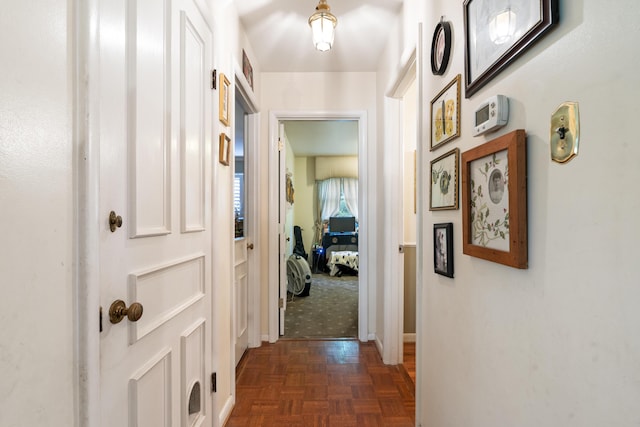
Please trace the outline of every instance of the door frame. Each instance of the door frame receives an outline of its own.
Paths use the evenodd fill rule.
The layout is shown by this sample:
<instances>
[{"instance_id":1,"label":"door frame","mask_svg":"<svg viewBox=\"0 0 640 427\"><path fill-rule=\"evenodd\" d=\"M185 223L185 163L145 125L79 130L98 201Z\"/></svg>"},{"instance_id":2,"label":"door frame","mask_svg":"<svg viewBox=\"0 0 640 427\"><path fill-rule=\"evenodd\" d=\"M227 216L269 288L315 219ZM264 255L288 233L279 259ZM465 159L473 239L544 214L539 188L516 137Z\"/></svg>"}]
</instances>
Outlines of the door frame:
<instances>
[{"instance_id":1,"label":"door frame","mask_svg":"<svg viewBox=\"0 0 640 427\"><path fill-rule=\"evenodd\" d=\"M268 234L269 238L268 251L268 339L271 344L279 339L279 307L278 302L279 294L278 219L279 196L278 187L278 162L279 156L278 145L279 123L283 121L308 120L354 120L358 122L358 162L359 176L358 180L359 190L358 198L359 220L359 257L360 267L359 271L358 322L358 339L363 342L368 340L368 290L367 285L370 272L369 255L368 244L369 246L370 223L365 194L369 187L367 154L366 145L368 127L367 120L367 114L366 110L333 111L270 111L268 132L269 138L269 209Z\"/></svg>"},{"instance_id":2,"label":"door frame","mask_svg":"<svg viewBox=\"0 0 640 427\"><path fill-rule=\"evenodd\" d=\"M385 273L384 300L384 328L383 335L385 339L382 354L384 362L388 364L399 364L403 362L404 326L404 286L395 286L404 283L404 218L402 210L390 208L394 206L403 206L404 150L403 122L404 108L404 102L403 98L409 86L413 81L418 79L417 68L417 51L414 47L407 59L400 65L391 86L386 94L388 136L390 140L400 141L400 150L397 145L384 154L390 163L389 167L400 172L391 174L388 182L389 188L388 218L386 226L387 238L390 243L389 247L385 248L385 257L389 262L389 267ZM420 102L417 102L417 123L420 119ZM416 197L422 193L416 192ZM422 145L417 143L416 147Z\"/></svg>"},{"instance_id":3,"label":"door frame","mask_svg":"<svg viewBox=\"0 0 640 427\"><path fill-rule=\"evenodd\" d=\"M253 156L248 156L245 166L251 175L245 198L250 209L247 215L249 219L247 224L251 234L251 238L254 248L248 258L248 293L249 297L248 306L248 312L252 314L248 324L248 344L250 348L260 347L261 343L261 314L261 292L259 282L260 260L263 256L260 225L257 209L260 204L259 183L260 171L260 163L257 158L260 130L260 114L257 100L249 83L244 75L240 61L234 59L235 89L233 93L234 98L237 90L241 95L240 101L248 114L246 131L245 150L253 152Z\"/></svg>"}]
</instances>

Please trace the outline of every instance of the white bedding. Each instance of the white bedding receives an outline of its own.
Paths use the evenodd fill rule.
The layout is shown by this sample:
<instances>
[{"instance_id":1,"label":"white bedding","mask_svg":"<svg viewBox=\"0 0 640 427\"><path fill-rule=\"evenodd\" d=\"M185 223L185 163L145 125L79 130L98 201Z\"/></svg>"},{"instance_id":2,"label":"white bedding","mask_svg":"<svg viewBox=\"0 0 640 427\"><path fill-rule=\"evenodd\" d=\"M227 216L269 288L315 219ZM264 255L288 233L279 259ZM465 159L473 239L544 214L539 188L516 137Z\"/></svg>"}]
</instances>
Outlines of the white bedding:
<instances>
[{"instance_id":1,"label":"white bedding","mask_svg":"<svg viewBox=\"0 0 640 427\"><path fill-rule=\"evenodd\" d=\"M359 260L358 259L358 251L337 251L331 253L330 258L328 263L329 271L330 276L334 276L340 271L338 267L340 265L348 267L354 270L354 271L358 271Z\"/></svg>"}]
</instances>

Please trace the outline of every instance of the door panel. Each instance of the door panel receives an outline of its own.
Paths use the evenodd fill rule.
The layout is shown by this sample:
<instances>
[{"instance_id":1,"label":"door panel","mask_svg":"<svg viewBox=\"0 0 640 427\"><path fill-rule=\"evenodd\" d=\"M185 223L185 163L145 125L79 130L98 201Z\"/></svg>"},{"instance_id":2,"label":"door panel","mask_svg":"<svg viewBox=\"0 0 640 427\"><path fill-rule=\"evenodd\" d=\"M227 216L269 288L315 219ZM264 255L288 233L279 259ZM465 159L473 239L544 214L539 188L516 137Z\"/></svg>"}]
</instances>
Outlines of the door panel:
<instances>
[{"instance_id":1,"label":"door panel","mask_svg":"<svg viewBox=\"0 0 640 427\"><path fill-rule=\"evenodd\" d=\"M210 185L211 175L211 95L207 82L211 65L212 34L193 1L136 0L127 2L100 2L100 212L104 217L100 237L100 273L104 328L101 334L101 425L149 427L211 425L211 396L207 379L212 369ZM118 323L109 322L109 308L114 300L123 300L128 307L135 301L143 305L142 317L135 323L126 317ZM122 217L122 227L111 231L107 219L111 210Z\"/></svg>"},{"instance_id":2,"label":"door panel","mask_svg":"<svg viewBox=\"0 0 640 427\"><path fill-rule=\"evenodd\" d=\"M235 319L234 323L235 335L235 363L237 365L248 347L248 261L247 239L243 238L235 241L235 251L234 283Z\"/></svg>"}]
</instances>

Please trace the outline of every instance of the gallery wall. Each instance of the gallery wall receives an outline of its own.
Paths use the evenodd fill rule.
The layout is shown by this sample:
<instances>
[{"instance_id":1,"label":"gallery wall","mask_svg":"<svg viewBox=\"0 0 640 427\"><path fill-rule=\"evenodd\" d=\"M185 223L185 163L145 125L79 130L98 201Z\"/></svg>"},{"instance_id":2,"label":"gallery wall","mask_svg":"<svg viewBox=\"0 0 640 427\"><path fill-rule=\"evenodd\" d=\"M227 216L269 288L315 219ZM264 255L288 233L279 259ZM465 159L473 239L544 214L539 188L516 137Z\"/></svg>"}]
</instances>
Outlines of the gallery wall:
<instances>
[{"instance_id":1,"label":"gallery wall","mask_svg":"<svg viewBox=\"0 0 640 427\"><path fill-rule=\"evenodd\" d=\"M418 262L423 280L418 285L418 343L417 424L433 426L571 426L634 425L640 423L640 371L638 367L640 311L636 308L640 295L636 248L640 229L636 218L640 203L636 182L640 179L637 162L640 152L634 125L638 112L636 74L640 61L635 43L640 37L636 18L640 13L640 4L633 0L622 0L613 7L598 0L560 1L560 24L468 100L462 88L460 137L431 152L429 148L429 105L434 96L459 73L464 80L464 24L462 3L439 0L404 10L405 16L417 16L413 24L424 23L423 41L426 58L422 74L423 134L419 137L423 159L420 179L428 181L430 161L455 147L464 152L518 128L527 132L528 269L518 269L462 254L462 210L429 211L427 185L418 219L423 231L417 243L424 248ZM581 129L579 155L565 165L550 161L550 115L564 101L579 102ZM509 125L495 133L478 137L471 136L472 113L479 103L495 93L510 97ZM455 278L433 274L433 223L453 222ZM452 23L453 41L450 65L442 77L431 74L429 60L432 33L441 17ZM392 63L401 63L401 53L413 43L398 36L389 52L396 52Z\"/></svg>"}]
</instances>

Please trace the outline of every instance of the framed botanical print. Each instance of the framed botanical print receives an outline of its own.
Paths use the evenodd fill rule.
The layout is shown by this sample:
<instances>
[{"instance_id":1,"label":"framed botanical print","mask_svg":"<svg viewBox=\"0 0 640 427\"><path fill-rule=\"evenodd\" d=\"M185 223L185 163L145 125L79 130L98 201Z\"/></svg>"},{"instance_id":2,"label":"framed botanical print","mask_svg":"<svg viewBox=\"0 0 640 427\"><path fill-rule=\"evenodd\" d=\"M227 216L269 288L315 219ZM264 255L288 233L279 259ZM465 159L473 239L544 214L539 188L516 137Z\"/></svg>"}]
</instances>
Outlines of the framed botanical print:
<instances>
[{"instance_id":1,"label":"framed botanical print","mask_svg":"<svg viewBox=\"0 0 640 427\"><path fill-rule=\"evenodd\" d=\"M226 126L230 125L230 82L226 76L221 72L220 77L219 107L219 118L220 122Z\"/></svg>"},{"instance_id":2,"label":"framed botanical print","mask_svg":"<svg viewBox=\"0 0 640 427\"><path fill-rule=\"evenodd\" d=\"M437 158L431 162L430 199L430 210L453 210L458 209L458 177L459 149L456 148Z\"/></svg>"},{"instance_id":3,"label":"framed botanical print","mask_svg":"<svg viewBox=\"0 0 640 427\"><path fill-rule=\"evenodd\" d=\"M452 140L460 135L460 88L461 76L457 75L450 83L441 90L431 102L431 128L430 149L431 151Z\"/></svg>"},{"instance_id":4,"label":"framed botanical print","mask_svg":"<svg viewBox=\"0 0 640 427\"><path fill-rule=\"evenodd\" d=\"M219 163L227 166L229 165L230 149L230 141L231 143L230 137L225 134L226 133L221 133L219 137Z\"/></svg>"},{"instance_id":5,"label":"framed botanical print","mask_svg":"<svg viewBox=\"0 0 640 427\"><path fill-rule=\"evenodd\" d=\"M516 130L463 153L461 162L462 176L463 253L517 268L528 269L527 244L527 209L526 136L524 130Z\"/></svg>"}]
</instances>

